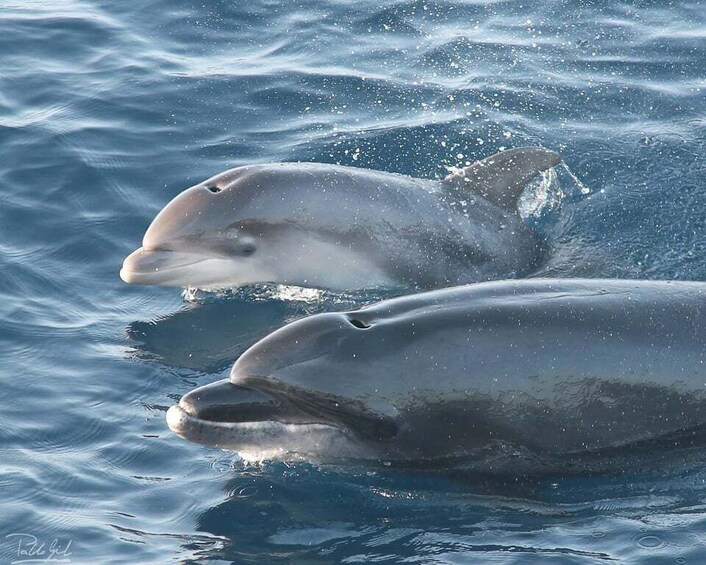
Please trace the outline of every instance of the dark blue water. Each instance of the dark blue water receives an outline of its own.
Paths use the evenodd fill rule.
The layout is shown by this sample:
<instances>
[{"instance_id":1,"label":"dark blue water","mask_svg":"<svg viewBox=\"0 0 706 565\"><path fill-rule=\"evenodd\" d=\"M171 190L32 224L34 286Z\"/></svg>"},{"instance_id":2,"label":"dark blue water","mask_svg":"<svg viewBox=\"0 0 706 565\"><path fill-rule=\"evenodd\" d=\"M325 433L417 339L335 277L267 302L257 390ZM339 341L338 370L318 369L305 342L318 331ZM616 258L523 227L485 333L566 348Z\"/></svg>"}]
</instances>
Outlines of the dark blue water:
<instances>
[{"instance_id":1,"label":"dark blue water","mask_svg":"<svg viewBox=\"0 0 706 565\"><path fill-rule=\"evenodd\" d=\"M322 468L309 464L249 464L228 453L191 444L171 434L164 422L165 408L193 387L221 378L240 351L272 328L307 313L373 300L375 296L336 296L262 288L215 295L124 285L117 275L123 257L137 246L153 215L183 188L227 168L247 163L290 160L332 162L439 179L447 170L504 148L537 143L561 152L569 168L531 192L525 202L527 219L554 245L554 255L543 274L706 280L706 3L693 1L356 1L247 2L10 0L0 5L0 382L0 563L32 558L88 563L703 563L706 559L706 472L698 465L681 465L677 454L667 470L621 469L610 476L562 476L515 482L378 468Z\"/></svg>"}]
</instances>

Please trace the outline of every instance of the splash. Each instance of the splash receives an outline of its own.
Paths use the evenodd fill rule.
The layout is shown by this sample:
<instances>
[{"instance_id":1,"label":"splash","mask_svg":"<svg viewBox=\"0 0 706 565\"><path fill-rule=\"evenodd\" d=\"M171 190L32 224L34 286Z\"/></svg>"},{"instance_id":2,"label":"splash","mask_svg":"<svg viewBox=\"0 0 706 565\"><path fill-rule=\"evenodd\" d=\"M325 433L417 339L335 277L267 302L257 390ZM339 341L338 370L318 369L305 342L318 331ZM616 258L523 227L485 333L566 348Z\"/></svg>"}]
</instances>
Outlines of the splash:
<instances>
[{"instance_id":1,"label":"splash","mask_svg":"<svg viewBox=\"0 0 706 565\"><path fill-rule=\"evenodd\" d=\"M312 304L324 302L327 298L327 292L323 290L319 289L285 285L280 284L262 288L261 293L254 295L259 298L268 299L303 302L308 304Z\"/></svg>"},{"instance_id":2,"label":"splash","mask_svg":"<svg viewBox=\"0 0 706 565\"><path fill-rule=\"evenodd\" d=\"M581 181L569 168L564 162L558 166L543 172L529 183L518 203L519 214L524 218L537 217L548 211L557 210L565 200L573 202L591 194L592 190Z\"/></svg>"},{"instance_id":3,"label":"splash","mask_svg":"<svg viewBox=\"0 0 706 565\"><path fill-rule=\"evenodd\" d=\"M184 301L191 304L206 304L220 302L224 300L243 300L251 302L278 301L301 305L305 307L312 306L320 307L325 306L337 309L346 308L358 308L401 293L402 289L397 288L385 289L367 289L357 292L340 292L315 288L276 284L261 284L239 287L212 289L202 289L195 287L187 287L182 290L181 296Z\"/></svg>"},{"instance_id":4,"label":"splash","mask_svg":"<svg viewBox=\"0 0 706 565\"><path fill-rule=\"evenodd\" d=\"M569 168L565 163L562 163L561 166L579 188L581 194L586 196L592 192L590 188L583 183Z\"/></svg>"},{"instance_id":5,"label":"splash","mask_svg":"<svg viewBox=\"0 0 706 565\"><path fill-rule=\"evenodd\" d=\"M203 289L196 287L188 287L182 290L181 296L184 301L191 303L205 303L227 299L235 299L239 298L259 301L264 300L277 300L293 302L301 302L309 304L320 303L324 301L330 293L320 289L302 287L276 284L278 285L251 285L239 287L212 289Z\"/></svg>"},{"instance_id":6,"label":"splash","mask_svg":"<svg viewBox=\"0 0 706 565\"><path fill-rule=\"evenodd\" d=\"M564 197L564 193L560 185L556 170L553 168L542 172L529 184L518 202L518 208L520 215L524 218L531 216L539 216L542 211L549 209L557 209Z\"/></svg>"}]
</instances>

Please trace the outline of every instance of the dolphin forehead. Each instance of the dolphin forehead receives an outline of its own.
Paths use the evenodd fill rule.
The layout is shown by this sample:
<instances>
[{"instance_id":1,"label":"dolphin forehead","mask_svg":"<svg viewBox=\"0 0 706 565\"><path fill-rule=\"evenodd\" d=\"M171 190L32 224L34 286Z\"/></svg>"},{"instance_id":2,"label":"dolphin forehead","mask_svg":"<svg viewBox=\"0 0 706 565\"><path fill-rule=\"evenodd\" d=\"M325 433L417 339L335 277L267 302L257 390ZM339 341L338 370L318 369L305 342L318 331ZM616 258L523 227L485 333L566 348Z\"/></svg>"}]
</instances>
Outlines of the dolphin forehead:
<instances>
[{"instance_id":1,"label":"dolphin forehead","mask_svg":"<svg viewBox=\"0 0 706 565\"><path fill-rule=\"evenodd\" d=\"M395 417L397 410L391 393L397 390L398 380L395 375L400 369L395 345L409 337L409 328L399 331L394 327L387 329L370 326L364 322L359 312L315 314L291 323L265 337L245 351L232 367L230 381L238 386L254 378L270 379L296 390L309 391L318 395L327 395L363 405L380 416Z\"/></svg>"},{"instance_id":2,"label":"dolphin forehead","mask_svg":"<svg viewBox=\"0 0 706 565\"><path fill-rule=\"evenodd\" d=\"M228 170L203 181L185 190L174 198L160 211L146 231L143 240L143 245L146 249L167 248L176 240L212 233L213 231L226 229L238 219L239 203L233 198L237 182L256 173L258 167L246 166Z\"/></svg>"},{"instance_id":3,"label":"dolphin forehead","mask_svg":"<svg viewBox=\"0 0 706 565\"><path fill-rule=\"evenodd\" d=\"M303 365L336 350L344 339L359 330L346 313L324 313L310 316L291 323L277 330L250 347L235 363L231 371L230 378L232 383L239 384L254 377L268 378L284 368Z\"/></svg>"},{"instance_id":4,"label":"dolphin forehead","mask_svg":"<svg viewBox=\"0 0 706 565\"><path fill-rule=\"evenodd\" d=\"M196 185L178 195L166 206L157 215L148 228L143 238L143 246L146 250L161 249L166 249L177 240L201 234L218 225L226 226L227 213L222 209L222 202L217 199L220 194L209 191L204 185Z\"/></svg>"}]
</instances>

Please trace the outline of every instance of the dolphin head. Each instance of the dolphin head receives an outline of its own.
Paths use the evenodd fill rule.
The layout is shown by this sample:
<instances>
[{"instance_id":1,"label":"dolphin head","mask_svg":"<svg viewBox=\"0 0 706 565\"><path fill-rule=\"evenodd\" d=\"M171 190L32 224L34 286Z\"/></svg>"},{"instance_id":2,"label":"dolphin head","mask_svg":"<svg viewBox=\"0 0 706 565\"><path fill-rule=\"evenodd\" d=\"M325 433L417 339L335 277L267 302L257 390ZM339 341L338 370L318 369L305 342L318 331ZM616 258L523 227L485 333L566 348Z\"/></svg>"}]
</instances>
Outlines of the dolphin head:
<instances>
[{"instance_id":1,"label":"dolphin head","mask_svg":"<svg viewBox=\"0 0 706 565\"><path fill-rule=\"evenodd\" d=\"M236 199L240 186L252 175L246 166L217 175L184 191L171 201L155 218L144 235L142 246L127 257L120 272L121 278L127 283L172 286L200 285L219 286L235 280L267 279L269 265L262 261L262 247L266 239L263 235L266 226L256 225L244 217L239 218Z\"/></svg>"},{"instance_id":2,"label":"dolphin head","mask_svg":"<svg viewBox=\"0 0 706 565\"><path fill-rule=\"evenodd\" d=\"M391 407L369 389L363 363L344 363L344 357L355 359L355 351L364 352L367 340L360 339L367 326L356 313L330 313L312 316L285 326L260 341L243 354L235 364L228 379L198 388L183 396L178 404L169 409L167 419L169 427L180 436L195 442L235 451L255 459L274 458L299 454L308 458L354 457L367 458L388 446L396 434L397 427Z\"/></svg>"},{"instance_id":3,"label":"dolphin head","mask_svg":"<svg viewBox=\"0 0 706 565\"><path fill-rule=\"evenodd\" d=\"M313 225L311 219L321 215L312 213L299 195L313 188L314 180L306 164L280 164L245 166L224 172L187 189L172 200L155 218L145 233L142 246L125 259L119 276L127 283L169 286L196 286L202 288L219 288L270 282L307 286L336 286L336 280L316 281L316 273L326 272L322 265L330 265L341 257L341 248Z\"/></svg>"}]
</instances>

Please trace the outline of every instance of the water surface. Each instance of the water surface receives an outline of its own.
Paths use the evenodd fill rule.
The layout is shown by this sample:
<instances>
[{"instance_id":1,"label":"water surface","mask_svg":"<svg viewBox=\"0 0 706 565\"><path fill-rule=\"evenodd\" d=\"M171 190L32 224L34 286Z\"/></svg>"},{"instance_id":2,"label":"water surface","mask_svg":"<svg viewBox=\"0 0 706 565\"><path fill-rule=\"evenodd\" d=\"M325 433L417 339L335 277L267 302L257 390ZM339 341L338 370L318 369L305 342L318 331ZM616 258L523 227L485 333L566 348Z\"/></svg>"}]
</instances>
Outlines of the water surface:
<instances>
[{"instance_id":1,"label":"water surface","mask_svg":"<svg viewBox=\"0 0 706 565\"><path fill-rule=\"evenodd\" d=\"M154 214L179 191L230 166L269 161L325 161L434 178L505 147L539 144L561 152L567 164L551 182L533 186L523 205L527 219L555 248L546 275L706 280L706 8L702 2L506 1L282 2L94 1L8 1L0 9L0 319L2 403L0 413L0 562L16 561L21 532L64 550L73 563L702 563L706 555L706 475L698 466L675 463L666 470L623 470L611 476L550 477L516 484L380 468L322 468L309 464L256 464L176 438L164 425L165 409L191 388L220 378L243 348L281 323L308 313L369 302L378 296L286 295L276 289L249 289L217 295L123 285L117 275L123 257L136 247Z\"/></svg>"}]
</instances>

